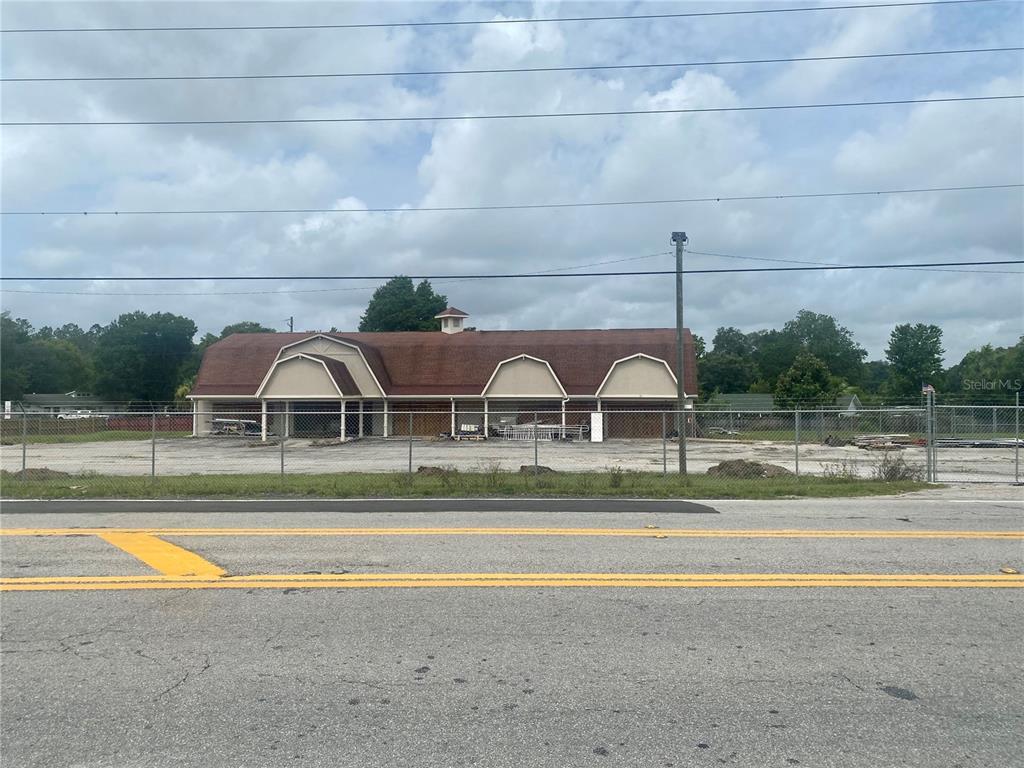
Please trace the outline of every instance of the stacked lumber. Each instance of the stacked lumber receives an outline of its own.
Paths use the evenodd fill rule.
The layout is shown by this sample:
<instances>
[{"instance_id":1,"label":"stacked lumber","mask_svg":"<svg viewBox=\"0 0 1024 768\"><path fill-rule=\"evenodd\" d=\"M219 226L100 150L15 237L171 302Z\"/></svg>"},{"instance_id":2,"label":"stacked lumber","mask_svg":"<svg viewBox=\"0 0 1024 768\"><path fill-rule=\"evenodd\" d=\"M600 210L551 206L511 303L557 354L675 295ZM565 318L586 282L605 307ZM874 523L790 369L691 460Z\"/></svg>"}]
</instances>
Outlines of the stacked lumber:
<instances>
[{"instance_id":1,"label":"stacked lumber","mask_svg":"<svg viewBox=\"0 0 1024 768\"><path fill-rule=\"evenodd\" d=\"M869 450L901 450L908 446L917 444L919 442L906 433L893 433L886 434L856 435L853 440L853 444L858 448Z\"/></svg>"}]
</instances>

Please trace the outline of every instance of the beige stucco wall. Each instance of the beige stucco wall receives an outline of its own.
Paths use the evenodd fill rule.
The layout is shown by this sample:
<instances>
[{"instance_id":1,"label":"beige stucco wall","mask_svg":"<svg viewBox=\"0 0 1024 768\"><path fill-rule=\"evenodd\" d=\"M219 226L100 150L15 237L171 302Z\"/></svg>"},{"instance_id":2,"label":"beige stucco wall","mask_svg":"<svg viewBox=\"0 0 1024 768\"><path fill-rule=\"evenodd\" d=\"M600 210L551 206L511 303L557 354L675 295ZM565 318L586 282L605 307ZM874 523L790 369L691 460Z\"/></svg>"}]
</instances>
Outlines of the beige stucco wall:
<instances>
[{"instance_id":1,"label":"beige stucco wall","mask_svg":"<svg viewBox=\"0 0 1024 768\"><path fill-rule=\"evenodd\" d=\"M299 343L284 350L279 354L279 358L286 357L301 353L315 354L333 358L345 363L353 379L356 383L362 395L366 397L383 397L382 393L376 384L370 371L359 352L356 348L324 338L315 338Z\"/></svg>"},{"instance_id":2,"label":"beige stucco wall","mask_svg":"<svg viewBox=\"0 0 1024 768\"><path fill-rule=\"evenodd\" d=\"M317 361L301 358L297 358L278 363L262 393L262 398L295 399L313 398L332 399L339 399L338 391L323 364Z\"/></svg>"},{"instance_id":3,"label":"beige stucco wall","mask_svg":"<svg viewBox=\"0 0 1024 768\"><path fill-rule=\"evenodd\" d=\"M676 396L676 384L663 361L640 357L618 362L598 395L602 398L672 398Z\"/></svg>"},{"instance_id":4,"label":"beige stucco wall","mask_svg":"<svg viewBox=\"0 0 1024 768\"><path fill-rule=\"evenodd\" d=\"M521 358L499 365L497 371L484 394L488 397L547 397L562 398L562 392L546 363L526 358Z\"/></svg>"}]
</instances>

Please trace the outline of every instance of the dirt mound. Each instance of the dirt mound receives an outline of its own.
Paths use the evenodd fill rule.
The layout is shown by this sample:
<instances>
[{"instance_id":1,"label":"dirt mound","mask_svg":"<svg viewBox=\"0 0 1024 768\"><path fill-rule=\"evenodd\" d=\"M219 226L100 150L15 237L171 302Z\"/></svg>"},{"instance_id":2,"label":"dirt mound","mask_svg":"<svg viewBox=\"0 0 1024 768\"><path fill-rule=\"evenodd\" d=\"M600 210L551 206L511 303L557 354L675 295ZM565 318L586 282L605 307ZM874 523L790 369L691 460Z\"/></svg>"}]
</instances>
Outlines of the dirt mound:
<instances>
[{"instance_id":1,"label":"dirt mound","mask_svg":"<svg viewBox=\"0 0 1024 768\"><path fill-rule=\"evenodd\" d=\"M419 466L416 471L416 474L428 476L445 476L455 474L458 472L453 468L448 468L432 466Z\"/></svg>"},{"instance_id":2,"label":"dirt mound","mask_svg":"<svg viewBox=\"0 0 1024 768\"><path fill-rule=\"evenodd\" d=\"M519 472L522 474L553 474L557 472L548 466L540 465L536 466L532 465L521 465Z\"/></svg>"},{"instance_id":3,"label":"dirt mound","mask_svg":"<svg viewBox=\"0 0 1024 768\"><path fill-rule=\"evenodd\" d=\"M3 476L21 480L44 481L69 478L71 475L67 473L46 468L29 468L13 472L5 472Z\"/></svg>"},{"instance_id":4,"label":"dirt mound","mask_svg":"<svg viewBox=\"0 0 1024 768\"><path fill-rule=\"evenodd\" d=\"M708 469L706 474L714 476L742 479L747 478L773 478L794 476L792 472L781 466L742 459L724 461Z\"/></svg>"}]
</instances>

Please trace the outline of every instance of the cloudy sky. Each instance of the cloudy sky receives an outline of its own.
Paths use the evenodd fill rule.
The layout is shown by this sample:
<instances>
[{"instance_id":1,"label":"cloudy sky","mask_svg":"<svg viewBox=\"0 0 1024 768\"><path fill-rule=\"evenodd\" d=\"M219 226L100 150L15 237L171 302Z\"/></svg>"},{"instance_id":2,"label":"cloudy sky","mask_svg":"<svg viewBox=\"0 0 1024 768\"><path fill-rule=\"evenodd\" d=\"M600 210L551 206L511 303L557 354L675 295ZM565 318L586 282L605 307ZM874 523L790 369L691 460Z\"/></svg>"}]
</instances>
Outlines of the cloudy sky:
<instances>
[{"instance_id":1,"label":"cloudy sky","mask_svg":"<svg viewBox=\"0 0 1024 768\"><path fill-rule=\"evenodd\" d=\"M1024 177L1024 109L1018 100L833 109L475 121L277 125L5 127L2 139L2 204L5 211L255 208L408 208L759 195L1020 183ZM2 268L5 275L133 275L444 274L542 270L657 255L594 269L670 269L670 232L685 229L692 249L735 257L687 255L692 269L766 265L749 258L858 264L1020 258L1024 247L1024 193L1016 189L861 197L518 211L137 216L3 217ZM603 22L325 30L4 34L3 77L326 73L636 64L901 52L1021 45L1024 5L998 1L978 4ZM1024 92L1020 52L849 61L543 73L268 80L3 83L2 115L5 122L446 115L660 109L1019 94ZM686 324L710 340L717 326L778 327L802 308L834 314L877 358L896 322L931 322L943 326L948 363L982 343L1012 344L1024 329L1024 279L1007 273L878 271L694 276L686 279ZM205 332L245 318L282 329L293 315L297 330L356 327L373 284L282 282L4 283L3 307L40 325L106 323L125 310L170 311L191 316ZM749 3L102 3L4 2L4 28L339 23L643 14L772 7ZM619 277L434 283L482 329L669 326L674 322L672 277Z\"/></svg>"}]
</instances>

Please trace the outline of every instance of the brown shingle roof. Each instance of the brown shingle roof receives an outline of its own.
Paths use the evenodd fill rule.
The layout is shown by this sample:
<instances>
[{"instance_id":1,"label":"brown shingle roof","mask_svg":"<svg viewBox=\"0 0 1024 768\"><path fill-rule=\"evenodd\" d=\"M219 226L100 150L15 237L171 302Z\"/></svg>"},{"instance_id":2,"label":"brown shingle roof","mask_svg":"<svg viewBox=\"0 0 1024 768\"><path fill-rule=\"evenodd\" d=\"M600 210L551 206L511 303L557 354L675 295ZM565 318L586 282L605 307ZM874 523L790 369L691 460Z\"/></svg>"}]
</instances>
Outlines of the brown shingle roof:
<instances>
[{"instance_id":1,"label":"brown shingle roof","mask_svg":"<svg viewBox=\"0 0 1024 768\"><path fill-rule=\"evenodd\" d=\"M466 313L459 309L449 306L439 314L435 315L435 319L446 317L469 317L468 313Z\"/></svg>"},{"instance_id":2,"label":"brown shingle roof","mask_svg":"<svg viewBox=\"0 0 1024 768\"><path fill-rule=\"evenodd\" d=\"M346 364L339 360L325 356L313 354L307 355L321 361L325 364L331 376L344 396L359 396L361 393Z\"/></svg>"},{"instance_id":3,"label":"brown shingle roof","mask_svg":"<svg viewBox=\"0 0 1024 768\"><path fill-rule=\"evenodd\" d=\"M642 352L675 365L675 329L564 330L544 331L470 331L454 334L435 332L353 333L322 334L357 345L388 395L479 395L499 362L525 353L549 362L569 395L594 395L613 362ZM309 333L235 334L208 347L191 394L198 396L225 395L252 396L283 346L311 337ZM697 392L696 367L692 338L688 329L684 334L686 362L686 392Z\"/></svg>"}]
</instances>

